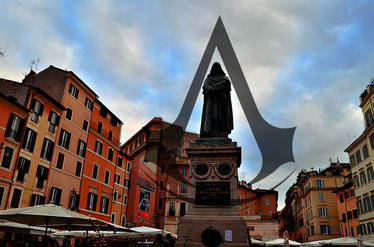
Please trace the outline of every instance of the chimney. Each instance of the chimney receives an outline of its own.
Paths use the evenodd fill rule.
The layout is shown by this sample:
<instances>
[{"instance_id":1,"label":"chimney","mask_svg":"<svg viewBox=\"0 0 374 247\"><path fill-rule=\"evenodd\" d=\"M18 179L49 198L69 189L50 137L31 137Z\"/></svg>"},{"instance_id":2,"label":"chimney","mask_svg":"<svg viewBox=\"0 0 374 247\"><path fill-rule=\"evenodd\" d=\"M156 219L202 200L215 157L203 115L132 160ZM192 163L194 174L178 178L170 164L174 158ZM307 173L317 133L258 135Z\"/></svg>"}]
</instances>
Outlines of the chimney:
<instances>
[{"instance_id":1,"label":"chimney","mask_svg":"<svg viewBox=\"0 0 374 247\"><path fill-rule=\"evenodd\" d=\"M33 78L36 74L36 72L31 69L30 70L30 71L25 77L22 81L22 84L29 85L29 86L32 85Z\"/></svg>"}]
</instances>

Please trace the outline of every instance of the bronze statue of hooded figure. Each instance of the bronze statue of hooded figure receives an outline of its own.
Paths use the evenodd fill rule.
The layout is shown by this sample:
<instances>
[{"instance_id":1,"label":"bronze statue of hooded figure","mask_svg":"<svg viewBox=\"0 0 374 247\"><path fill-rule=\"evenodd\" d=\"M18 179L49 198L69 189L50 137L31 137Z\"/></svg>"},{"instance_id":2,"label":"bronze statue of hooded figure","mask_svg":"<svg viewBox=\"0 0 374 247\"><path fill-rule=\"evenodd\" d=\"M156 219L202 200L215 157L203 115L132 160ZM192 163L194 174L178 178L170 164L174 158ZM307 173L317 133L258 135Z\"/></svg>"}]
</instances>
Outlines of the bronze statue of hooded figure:
<instances>
[{"instance_id":1,"label":"bronze statue of hooded figure","mask_svg":"<svg viewBox=\"0 0 374 247\"><path fill-rule=\"evenodd\" d=\"M204 100L200 133L200 138L227 138L233 129L233 118L231 100L230 94L231 88L231 84L229 79L224 72L218 62L215 62L212 66L211 70L204 82L203 89Z\"/></svg>"}]
</instances>

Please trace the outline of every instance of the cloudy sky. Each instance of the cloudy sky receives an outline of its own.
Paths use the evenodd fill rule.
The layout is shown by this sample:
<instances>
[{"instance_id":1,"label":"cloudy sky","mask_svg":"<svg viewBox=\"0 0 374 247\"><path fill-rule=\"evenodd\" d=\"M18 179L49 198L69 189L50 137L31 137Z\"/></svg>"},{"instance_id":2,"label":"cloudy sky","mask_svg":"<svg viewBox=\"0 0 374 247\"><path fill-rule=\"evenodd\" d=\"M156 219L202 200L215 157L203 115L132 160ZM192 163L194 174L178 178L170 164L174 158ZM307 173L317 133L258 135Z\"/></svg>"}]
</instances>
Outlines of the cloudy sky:
<instances>
[{"instance_id":1,"label":"cloudy sky","mask_svg":"<svg viewBox=\"0 0 374 247\"><path fill-rule=\"evenodd\" d=\"M126 140L153 117L158 116L172 123L178 114L218 17L221 16L256 103L263 117L274 126L286 128L297 126L293 144L296 163L286 163L265 180L256 183L253 187L270 188L295 168L322 168L328 166L330 157L335 160L348 161L347 155L343 151L355 137L359 136L363 129L363 118L359 106L359 95L374 76L374 34L372 27L374 20L372 1L149 1L23 1L0 1L0 48L6 55L0 59L0 77L20 81L29 70L31 61L40 58L39 71L50 65L73 71L97 93L102 101L124 122L122 141ZM259 172L262 162L259 150L233 89L232 93L235 131L229 136L243 148L241 174L249 182ZM189 131L198 132L203 98L199 97L188 126ZM284 205L284 195L289 186L295 182L297 171L279 188L279 209ZM221 61L217 51L214 55L214 61Z\"/></svg>"}]
</instances>

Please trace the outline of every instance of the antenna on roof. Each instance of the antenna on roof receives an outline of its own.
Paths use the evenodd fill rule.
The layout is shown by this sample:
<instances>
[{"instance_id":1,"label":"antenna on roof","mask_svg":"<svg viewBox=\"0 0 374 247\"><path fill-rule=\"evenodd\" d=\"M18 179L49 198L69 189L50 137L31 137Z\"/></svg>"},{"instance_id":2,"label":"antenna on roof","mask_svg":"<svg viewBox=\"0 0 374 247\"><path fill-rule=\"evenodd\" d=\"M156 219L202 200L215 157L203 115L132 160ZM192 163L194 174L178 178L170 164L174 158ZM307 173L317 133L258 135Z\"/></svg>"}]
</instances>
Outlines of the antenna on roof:
<instances>
[{"instance_id":1,"label":"antenna on roof","mask_svg":"<svg viewBox=\"0 0 374 247\"><path fill-rule=\"evenodd\" d=\"M40 60L40 58L36 59L35 61L35 59L31 60L30 66L30 70L32 70L37 71L38 69L39 64Z\"/></svg>"}]
</instances>

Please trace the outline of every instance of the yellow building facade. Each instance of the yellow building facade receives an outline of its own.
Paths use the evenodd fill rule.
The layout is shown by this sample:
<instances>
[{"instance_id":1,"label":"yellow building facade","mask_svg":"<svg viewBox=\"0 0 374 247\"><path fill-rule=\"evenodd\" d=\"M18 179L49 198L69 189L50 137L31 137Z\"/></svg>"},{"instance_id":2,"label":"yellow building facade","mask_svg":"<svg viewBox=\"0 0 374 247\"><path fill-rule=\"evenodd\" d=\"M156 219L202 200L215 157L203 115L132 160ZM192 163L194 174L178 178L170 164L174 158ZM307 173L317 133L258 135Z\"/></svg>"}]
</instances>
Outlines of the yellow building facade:
<instances>
[{"instance_id":1,"label":"yellow building facade","mask_svg":"<svg viewBox=\"0 0 374 247\"><path fill-rule=\"evenodd\" d=\"M347 147L345 151L349 156L352 169L352 175L359 214L359 225L357 230L363 237L363 239L374 239L374 169L372 161L374 157L374 119L373 115L374 109L374 82L371 82L360 96L360 104L365 122L364 130L362 134Z\"/></svg>"}]
</instances>

